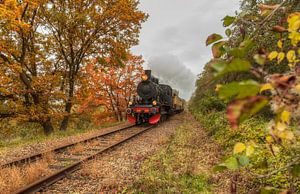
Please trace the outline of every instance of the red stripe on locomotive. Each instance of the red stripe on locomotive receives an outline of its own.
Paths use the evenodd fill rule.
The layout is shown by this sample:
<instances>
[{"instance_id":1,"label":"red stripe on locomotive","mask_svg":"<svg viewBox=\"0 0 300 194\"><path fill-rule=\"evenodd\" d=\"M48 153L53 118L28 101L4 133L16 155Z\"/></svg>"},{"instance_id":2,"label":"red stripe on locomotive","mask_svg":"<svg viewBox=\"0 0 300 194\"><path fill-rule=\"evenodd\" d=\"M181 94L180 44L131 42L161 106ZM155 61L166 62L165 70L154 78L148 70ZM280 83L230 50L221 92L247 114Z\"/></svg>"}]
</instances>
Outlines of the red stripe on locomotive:
<instances>
[{"instance_id":1,"label":"red stripe on locomotive","mask_svg":"<svg viewBox=\"0 0 300 194\"><path fill-rule=\"evenodd\" d=\"M158 113L159 112L159 108L155 108L141 107L137 107L133 108L133 113Z\"/></svg>"}]
</instances>

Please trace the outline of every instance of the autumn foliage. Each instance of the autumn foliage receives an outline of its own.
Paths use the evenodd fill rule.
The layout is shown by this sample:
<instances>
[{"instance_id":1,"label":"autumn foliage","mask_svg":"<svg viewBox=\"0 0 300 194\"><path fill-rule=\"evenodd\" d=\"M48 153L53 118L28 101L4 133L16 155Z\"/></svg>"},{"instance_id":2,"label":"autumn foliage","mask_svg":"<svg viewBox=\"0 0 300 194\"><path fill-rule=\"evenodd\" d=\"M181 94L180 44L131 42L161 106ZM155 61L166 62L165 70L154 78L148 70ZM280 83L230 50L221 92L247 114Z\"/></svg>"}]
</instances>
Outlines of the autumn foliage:
<instances>
[{"instance_id":1,"label":"autumn foliage","mask_svg":"<svg viewBox=\"0 0 300 194\"><path fill-rule=\"evenodd\" d=\"M11 0L3 0L0 4L0 118L4 123L12 121L16 123L32 122L40 124L48 135L54 130L53 123L60 123L59 130L66 130L71 116L77 109L72 107L78 102L78 89L83 87L85 70L92 57L97 59L99 67L109 66L118 68L126 61L129 49L138 43L138 35L141 28L141 24L147 18L146 14L138 10L138 2L134 0L125 0L107 1L97 0L93 1L87 0L25 0L21 1ZM84 86L90 88L88 84Z\"/></svg>"},{"instance_id":2,"label":"autumn foliage","mask_svg":"<svg viewBox=\"0 0 300 194\"><path fill-rule=\"evenodd\" d=\"M222 133L223 144L229 145L228 141L233 141L233 146L228 155L220 164L215 167L215 171L229 170L234 172L237 176L242 175L256 183L262 184L248 186L260 190L258 193L299 193L300 187L299 125L300 95L300 46L300 24L299 1L281 1L280 5L272 1L250 1L244 0L242 4L242 12L236 16L226 16L223 20L223 25L227 28L225 32L227 37L214 33L207 38L206 45L212 45L211 49L214 58L208 65L209 70L205 75L211 75L216 83L215 90L211 95L217 95L227 106L226 113L227 123L223 123L221 130L227 131ZM238 192L237 178L232 180L232 192ZM207 77L202 77L201 82L207 81ZM214 120L223 120L218 117ZM216 101L213 97L211 102Z\"/></svg>"},{"instance_id":3,"label":"autumn foliage","mask_svg":"<svg viewBox=\"0 0 300 194\"><path fill-rule=\"evenodd\" d=\"M95 123L100 123L104 121L110 120L121 121L126 118L126 109L133 96L136 96L136 88L141 76L143 72L143 68L142 67L143 61L142 57L130 55L126 58L128 58L123 67L109 66L103 66L99 65L98 61L94 60L86 66L85 71L86 75L89 79L87 80L89 87L87 88L83 87L84 91L79 90L81 94L79 94L82 100L79 108L79 112L88 112L92 113ZM108 62L110 59L107 59Z\"/></svg>"}]
</instances>

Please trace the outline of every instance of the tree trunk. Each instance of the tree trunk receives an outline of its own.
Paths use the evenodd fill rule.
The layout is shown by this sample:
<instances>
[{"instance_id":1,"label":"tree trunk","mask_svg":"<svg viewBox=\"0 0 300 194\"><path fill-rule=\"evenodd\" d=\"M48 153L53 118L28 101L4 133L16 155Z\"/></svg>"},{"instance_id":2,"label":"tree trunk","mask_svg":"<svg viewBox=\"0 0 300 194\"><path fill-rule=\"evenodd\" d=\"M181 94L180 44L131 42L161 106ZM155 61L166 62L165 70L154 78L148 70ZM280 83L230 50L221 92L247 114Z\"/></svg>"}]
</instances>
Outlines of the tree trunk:
<instances>
[{"instance_id":1,"label":"tree trunk","mask_svg":"<svg viewBox=\"0 0 300 194\"><path fill-rule=\"evenodd\" d=\"M118 122L121 122L122 118L120 115L120 113L117 109L117 116Z\"/></svg>"},{"instance_id":2,"label":"tree trunk","mask_svg":"<svg viewBox=\"0 0 300 194\"><path fill-rule=\"evenodd\" d=\"M61 123L60 130L62 131L66 131L68 126L71 110L71 109L73 105L72 103L72 99L74 95L74 81L75 83L74 79L75 79L72 75L69 81L69 85L68 100L66 103L65 109L65 113L68 115L64 116L63 121Z\"/></svg>"},{"instance_id":3,"label":"tree trunk","mask_svg":"<svg viewBox=\"0 0 300 194\"><path fill-rule=\"evenodd\" d=\"M42 126L44 131L45 135L47 135L47 136L51 134L54 130L51 122L49 118L47 121L41 123Z\"/></svg>"},{"instance_id":4,"label":"tree trunk","mask_svg":"<svg viewBox=\"0 0 300 194\"><path fill-rule=\"evenodd\" d=\"M62 131L66 131L68 126L70 115L68 114L70 114L72 106L71 100L70 102L69 100L66 104L66 106L65 111L68 115L64 116L64 117L61 123L60 130Z\"/></svg>"}]
</instances>

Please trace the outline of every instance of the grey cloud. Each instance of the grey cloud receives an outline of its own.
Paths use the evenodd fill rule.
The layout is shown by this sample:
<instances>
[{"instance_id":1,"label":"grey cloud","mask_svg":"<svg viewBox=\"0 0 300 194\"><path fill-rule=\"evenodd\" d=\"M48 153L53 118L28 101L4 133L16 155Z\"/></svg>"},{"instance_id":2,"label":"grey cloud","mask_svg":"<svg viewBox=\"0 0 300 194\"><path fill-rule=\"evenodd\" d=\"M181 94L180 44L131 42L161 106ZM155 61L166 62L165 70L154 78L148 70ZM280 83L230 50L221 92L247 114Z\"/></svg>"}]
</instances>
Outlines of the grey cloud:
<instances>
[{"instance_id":1,"label":"grey cloud","mask_svg":"<svg viewBox=\"0 0 300 194\"><path fill-rule=\"evenodd\" d=\"M158 77L159 78L161 83L169 84L170 85L175 89L179 90L183 98L188 99L194 89L194 83L196 79L196 75L191 72L177 56L170 54L166 54L158 56L152 57L149 60L148 66L152 71L154 76Z\"/></svg>"},{"instance_id":2,"label":"grey cloud","mask_svg":"<svg viewBox=\"0 0 300 194\"><path fill-rule=\"evenodd\" d=\"M175 66L171 63L160 63L164 66L157 69L169 69L180 68L175 71L180 71L184 69L191 70L196 75L201 73L203 67L211 58L211 50L205 46L206 37L212 33L218 33L223 34L224 30L221 20L225 15L234 15L234 11L238 9L239 4L239 0L214 0L216 1L208 0L141 0L140 8L150 14L150 18L143 26L139 45L133 48L132 51L136 54L144 56L145 60L152 64L153 60L158 58L154 56L160 56L161 61L169 59L171 54L172 58L176 58L177 63L182 65ZM192 85L186 88L193 90L194 83L184 82L184 78L181 85L191 84ZM184 93L193 93L188 91L187 91Z\"/></svg>"}]
</instances>

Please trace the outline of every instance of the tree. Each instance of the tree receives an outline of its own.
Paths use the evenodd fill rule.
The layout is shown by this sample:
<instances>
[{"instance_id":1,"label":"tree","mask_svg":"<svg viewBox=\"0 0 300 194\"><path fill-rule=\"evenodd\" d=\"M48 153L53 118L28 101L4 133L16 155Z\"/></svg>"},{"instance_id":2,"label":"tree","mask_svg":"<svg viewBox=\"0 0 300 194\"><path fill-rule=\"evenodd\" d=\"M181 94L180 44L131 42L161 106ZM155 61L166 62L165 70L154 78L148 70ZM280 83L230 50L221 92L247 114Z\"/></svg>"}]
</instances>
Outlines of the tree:
<instances>
[{"instance_id":1,"label":"tree","mask_svg":"<svg viewBox=\"0 0 300 194\"><path fill-rule=\"evenodd\" d=\"M0 119L15 120L22 122L35 122L41 124L46 134L50 134L53 130L52 121L62 120L60 130L66 130L71 112L76 100L76 93L81 86L83 75L82 69L91 58L98 60L100 65L106 65L104 58L110 58L110 65L120 66L126 59L129 48L137 43L141 24L148 16L137 9L138 1L132 0L117 0L113 1L91 0L53 0L49 1L39 0L25 0L21 1L11 0L0 1L0 65Z\"/></svg>"},{"instance_id":2,"label":"tree","mask_svg":"<svg viewBox=\"0 0 300 194\"><path fill-rule=\"evenodd\" d=\"M138 82L143 72L142 64L144 62L141 56L137 56L129 55L128 59L123 67L118 67L113 65L105 66L101 65L96 61L91 62L86 68L86 77L89 77L89 89L86 91L81 91L81 93L85 93L88 98L83 96L82 99L84 99L81 107L80 108L81 111L94 111L94 107L95 108L101 107L105 109L99 114L96 111L96 120L105 116L113 115L114 119L118 121L122 121L125 117L128 104L132 100L132 96L136 95L136 90ZM110 63L110 59L107 59L106 63Z\"/></svg>"},{"instance_id":3,"label":"tree","mask_svg":"<svg viewBox=\"0 0 300 194\"><path fill-rule=\"evenodd\" d=\"M44 53L43 36L38 30L39 26L37 16L40 12L40 6L42 1L36 0L20 2L12 0L5 0L0 6L0 23L1 27L0 32L0 76L0 90L1 110L0 114L2 118L8 117L22 121L37 122L41 124L46 134L50 134L53 130L51 122L51 117L53 113L50 107L49 101L54 99L58 92L52 89L58 84L59 75Z\"/></svg>"},{"instance_id":4,"label":"tree","mask_svg":"<svg viewBox=\"0 0 300 194\"><path fill-rule=\"evenodd\" d=\"M138 43L138 35L141 27L141 23L146 20L146 15L137 9L138 1L134 0L115 0L111 1L95 0L53 0L48 3L43 5L41 19L46 30L51 33L48 38L48 42L53 52L52 54L57 61L62 72L61 81L61 91L65 92L66 96L65 105L65 115L61 123L60 130L66 130L69 120L71 111L75 101L76 85L82 69L90 58L95 58L103 64L106 58L111 58L110 65L121 65L126 58L129 48Z\"/></svg>"}]
</instances>

